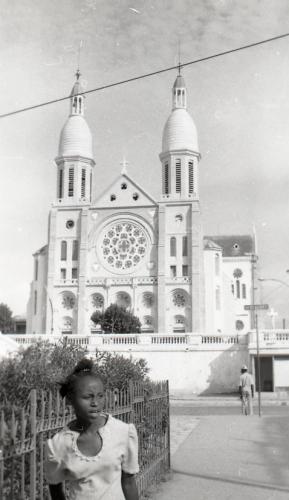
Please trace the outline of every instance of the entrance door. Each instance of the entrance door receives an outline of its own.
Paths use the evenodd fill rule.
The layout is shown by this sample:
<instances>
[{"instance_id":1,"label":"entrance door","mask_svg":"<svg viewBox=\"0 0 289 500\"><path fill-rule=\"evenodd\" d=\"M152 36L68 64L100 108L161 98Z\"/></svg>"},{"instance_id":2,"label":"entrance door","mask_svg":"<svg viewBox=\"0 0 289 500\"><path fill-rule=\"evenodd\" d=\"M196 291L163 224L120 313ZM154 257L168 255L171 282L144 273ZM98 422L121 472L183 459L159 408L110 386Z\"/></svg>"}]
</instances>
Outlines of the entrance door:
<instances>
[{"instance_id":1,"label":"entrance door","mask_svg":"<svg viewBox=\"0 0 289 500\"><path fill-rule=\"evenodd\" d=\"M260 356L260 370L261 388L261 392L273 392L273 364L272 357L270 356ZM258 385L258 374L257 357L255 357L255 371L256 391L258 391L259 390Z\"/></svg>"}]
</instances>

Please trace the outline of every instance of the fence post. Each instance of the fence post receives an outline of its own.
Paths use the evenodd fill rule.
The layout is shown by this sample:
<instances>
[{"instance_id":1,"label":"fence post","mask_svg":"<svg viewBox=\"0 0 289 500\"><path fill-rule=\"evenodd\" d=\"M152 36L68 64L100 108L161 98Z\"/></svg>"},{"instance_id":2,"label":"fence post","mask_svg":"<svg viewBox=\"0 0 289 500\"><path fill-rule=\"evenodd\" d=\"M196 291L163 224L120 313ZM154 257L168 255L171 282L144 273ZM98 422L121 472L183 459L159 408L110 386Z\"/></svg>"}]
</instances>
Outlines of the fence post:
<instances>
[{"instance_id":1,"label":"fence post","mask_svg":"<svg viewBox=\"0 0 289 500\"><path fill-rule=\"evenodd\" d=\"M166 383L167 402L167 414L168 432L168 466L170 469L171 465L171 452L170 433L170 410L169 391L169 380L167 380Z\"/></svg>"},{"instance_id":2,"label":"fence post","mask_svg":"<svg viewBox=\"0 0 289 500\"><path fill-rule=\"evenodd\" d=\"M30 464L30 500L36 500L36 429L37 407L37 398L36 389L32 389L30 395L30 425L31 441Z\"/></svg>"},{"instance_id":3,"label":"fence post","mask_svg":"<svg viewBox=\"0 0 289 500\"><path fill-rule=\"evenodd\" d=\"M132 380L129 380L129 391L130 397L131 415L131 423L134 423L135 420L134 415L134 384Z\"/></svg>"}]
</instances>

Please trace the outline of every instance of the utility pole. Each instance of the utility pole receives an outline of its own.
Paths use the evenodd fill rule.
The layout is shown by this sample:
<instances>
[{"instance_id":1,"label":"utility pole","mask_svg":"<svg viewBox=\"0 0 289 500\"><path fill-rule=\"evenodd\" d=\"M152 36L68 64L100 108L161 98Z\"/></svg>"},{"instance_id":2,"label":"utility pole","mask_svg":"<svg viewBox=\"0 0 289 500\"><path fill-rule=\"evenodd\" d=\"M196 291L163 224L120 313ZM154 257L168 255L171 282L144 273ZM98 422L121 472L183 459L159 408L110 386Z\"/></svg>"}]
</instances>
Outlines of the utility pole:
<instances>
[{"instance_id":1,"label":"utility pole","mask_svg":"<svg viewBox=\"0 0 289 500\"><path fill-rule=\"evenodd\" d=\"M257 358L257 375L258 395L258 409L259 417L261 417L261 377L260 362L259 341L258 315L257 311L260 310L266 310L269 308L268 304L255 304L251 305L245 305L243 309L248 310L255 312L255 320L256 336Z\"/></svg>"}]
</instances>

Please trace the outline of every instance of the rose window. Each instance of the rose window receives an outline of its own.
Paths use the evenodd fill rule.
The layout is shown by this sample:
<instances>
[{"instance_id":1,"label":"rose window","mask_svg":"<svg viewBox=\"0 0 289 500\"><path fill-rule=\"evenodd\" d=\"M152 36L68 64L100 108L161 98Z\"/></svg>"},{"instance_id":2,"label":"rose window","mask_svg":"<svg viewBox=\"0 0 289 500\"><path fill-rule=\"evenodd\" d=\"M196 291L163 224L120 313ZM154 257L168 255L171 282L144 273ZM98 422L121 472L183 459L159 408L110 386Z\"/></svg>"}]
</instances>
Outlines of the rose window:
<instances>
[{"instance_id":1,"label":"rose window","mask_svg":"<svg viewBox=\"0 0 289 500\"><path fill-rule=\"evenodd\" d=\"M63 294L62 301L62 306L66 309L73 309L73 308L75 304L75 297L71 294Z\"/></svg>"},{"instance_id":2,"label":"rose window","mask_svg":"<svg viewBox=\"0 0 289 500\"><path fill-rule=\"evenodd\" d=\"M178 292L173 295L173 304L178 307L184 307L186 302L185 297L183 293Z\"/></svg>"},{"instance_id":3,"label":"rose window","mask_svg":"<svg viewBox=\"0 0 289 500\"><path fill-rule=\"evenodd\" d=\"M100 294L94 294L92 297L92 305L97 309L102 309L104 305L104 300L102 295Z\"/></svg>"},{"instance_id":4,"label":"rose window","mask_svg":"<svg viewBox=\"0 0 289 500\"><path fill-rule=\"evenodd\" d=\"M147 253L148 245L147 237L145 231L137 223L121 221L110 226L103 235L102 242L100 248L101 255L105 262L112 268L122 271L127 271L138 265Z\"/></svg>"}]
</instances>

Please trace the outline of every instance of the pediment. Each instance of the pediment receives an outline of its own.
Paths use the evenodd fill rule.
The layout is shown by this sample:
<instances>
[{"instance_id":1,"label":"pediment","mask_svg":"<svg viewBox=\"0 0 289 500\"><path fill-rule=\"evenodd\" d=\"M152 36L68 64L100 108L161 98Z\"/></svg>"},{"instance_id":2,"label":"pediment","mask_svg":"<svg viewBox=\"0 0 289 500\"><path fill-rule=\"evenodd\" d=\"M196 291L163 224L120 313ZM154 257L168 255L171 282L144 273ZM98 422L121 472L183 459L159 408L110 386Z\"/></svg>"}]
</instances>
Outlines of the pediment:
<instances>
[{"instance_id":1,"label":"pediment","mask_svg":"<svg viewBox=\"0 0 289 500\"><path fill-rule=\"evenodd\" d=\"M104 192L95 202L95 206L102 208L125 208L151 206L157 205L156 201L147 193L134 181L126 174L121 174Z\"/></svg>"}]
</instances>

